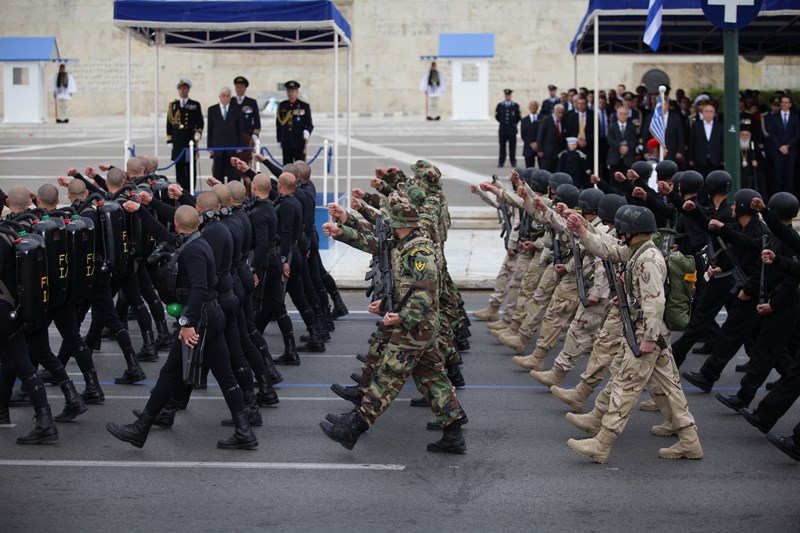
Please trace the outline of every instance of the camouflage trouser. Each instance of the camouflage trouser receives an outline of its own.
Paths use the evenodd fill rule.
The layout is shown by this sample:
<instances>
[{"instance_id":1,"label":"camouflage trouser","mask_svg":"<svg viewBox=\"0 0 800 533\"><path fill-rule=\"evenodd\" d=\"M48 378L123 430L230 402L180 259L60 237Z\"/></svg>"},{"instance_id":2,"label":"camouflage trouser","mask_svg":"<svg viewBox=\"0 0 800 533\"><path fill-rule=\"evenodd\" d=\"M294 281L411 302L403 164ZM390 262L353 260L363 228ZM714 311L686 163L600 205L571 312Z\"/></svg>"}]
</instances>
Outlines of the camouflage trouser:
<instances>
[{"instance_id":1,"label":"camouflage trouser","mask_svg":"<svg viewBox=\"0 0 800 533\"><path fill-rule=\"evenodd\" d=\"M379 365L385 352L386 344L390 338L383 328L379 327L370 340L369 348L366 354L364 365L362 367L362 376L359 385L359 393L363 396L366 392L372 379L375 370Z\"/></svg>"},{"instance_id":2,"label":"camouflage trouser","mask_svg":"<svg viewBox=\"0 0 800 533\"><path fill-rule=\"evenodd\" d=\"M446 367L460 364L462 361L459 351L455 348L455 335L446 319L442 318L440 321L440 331L436 338L436 347L441 357L445 362Z\"/></svg>"},{"instance_id":3,"label":"camouflage trouser","mask_svg":"<svg viewBox=\"0 0 800 533\"><path fill-rule=\"evenodd\" d=\"M553 264L549 264L542 273L540 280L532 298L528 300L524 309L525 313L519 330L520 334L529 337L533 337L534 332L542 320L550 302L550 300L559 282L554 275L554 268Z\"/></svg>"},{"instance_id":4,"label":"camouflage trouser","mask_svg":"<svg viewBox=\"0 0 800 533\"><path fill-rule=\"evenodd\" d=\"M578 306L576 314L569 327L563 348L554 362L554 367L568 373L574 367L576 359L591 349L600 328L606 318L610 304L608 298L588 307Z\"/></svg>"},{"instance_id":5,"label":"camouflage trouser","mask_svg":"<svg viewBox=\"0 0 800 533\"><path fill-rule=\"evenodd\" d=\"M665 338L665 348L657 347L654 352L635 357L626 342L623 346L624 350L620 367L616 373L609 394L608 412L603 416L602 424L605 429L618 436L623 432L632 411L636 406L645 384L658 405L664 404L675 431L695 425L694 419L689 411L687 402L680 383L679 374L672 355L669 338Z\"/></svg>"},{"instance_id":6,"label":"camouflage trouser","mask_svg":"<svg viewBox=\"0 0 800 533\"><path fill-rule=\"evenodd\" d=\"M625 342L623 334L622 323L618 307L610 304L608 314L602 327L597 333L585 371L581 374L580 379L593 389L597 387L604 379L608 369L615 357L621 350L621 343Z\"/></svg>"},{"instance_id":7,"label":"camouflage trouser","mask_svg":"<svg viewBox=\"0 0 800 533\"><path fill-rule=\"evenodd\" d=\"M517 260L515 264L515 269L508 283L507 304L503 314L503 319L507 321L511 321L517 308L519 294L521 287L522 279L533 256L531 252L521 252L517 254Z\"/></svg>"},{"instance_id":8,"label":"camouflage trouser","mask_svg":"<svg viewBox=\"0 0 800 533\"><path fill-rule=\"evenodd\" d=\"M508 284L513 274L518 256L510 256L507 252L495 282L495 286L494 290L490 296L490 304L500 306L506 297L508 290Z\"/></svg>"},{"instance_id":9,"label":"camouflage trouser","mask_svg":"<svg viewBox=\"0 0 800 533\"><path fill-rule=\"evenodd\" d=\"M540 263L540 254L536 254L529 263L522 279L520 288L517 299L517 305L512 320L521 324L527 315L528 309L534 302L534 295L544 273L549 265Z\"/></svg>"},{"instance_id":10,"label":"camouflage trouser","mask_svg":"<svg viewBox=\"0 0 800 533\"><path fill-rule=\"evenodd\" d=\"M540 331L536 343L536 349L549 352L555 345L562 330L567 328L575 315L578 307L580 306L577 291L577 284L573 275L566 274L559 282L551 297L550 302L542 319Z\"/></svg>"},{"instance_id":11,"label":"camouflage trouser","mask_svg":"<svg viewBox=\"0 0 800 533\"><path fill-rule=\"evenodd\" d=\"M446 375L443 362L434 341L422 345L410 343L406 336L406 332L395 332L387 343L384 357L375 371L357 412L371 427L380 415L385 412L397 396L410 376L413 376L417 388L424 395L436 417L445 427L454 421L465 416L456 396L455 390Z\"/></svg>"},{"instance_id":12,"label":"camouflage trouser","mask_svg":"<svg viewBox=\"0 0 800 533\"><path fill-rule=\"evenodd\" d=\"M457 331L462 325L463 317L461 308L463 301L458 290L449 274L449 272L445 271L442 280L442 284L440 294L440 314L443 325L446 321L451 331Z\"/></svg>"}]
</instances>

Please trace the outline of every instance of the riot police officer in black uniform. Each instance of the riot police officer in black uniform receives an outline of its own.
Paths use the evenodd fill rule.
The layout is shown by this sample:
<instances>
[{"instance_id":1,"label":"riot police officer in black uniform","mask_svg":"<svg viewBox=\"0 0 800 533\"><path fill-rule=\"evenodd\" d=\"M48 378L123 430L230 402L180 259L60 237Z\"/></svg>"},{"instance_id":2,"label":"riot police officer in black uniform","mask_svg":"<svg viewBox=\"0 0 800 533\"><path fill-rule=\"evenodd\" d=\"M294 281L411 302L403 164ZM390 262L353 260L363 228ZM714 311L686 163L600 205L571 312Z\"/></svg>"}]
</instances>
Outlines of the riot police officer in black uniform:
<instances>
[{"instance_id":1,"label":"riot police officer in black uniform","mask_svg":"<svg viewBox=\"0 0 800 533\"><path fill-rule=\"evenodd\" d=\"M518 104L512 101L512 95L513 91L510 89L504 89L505 99L496 106L495 118L499 124L499 132L498 130L500 148L498 162L498 167L503 167L506 159L506 148L508 145L508 156L512 167L516 167L516 145L517 125L521 120L521 112Z\"/></svg>"}]
</instances>

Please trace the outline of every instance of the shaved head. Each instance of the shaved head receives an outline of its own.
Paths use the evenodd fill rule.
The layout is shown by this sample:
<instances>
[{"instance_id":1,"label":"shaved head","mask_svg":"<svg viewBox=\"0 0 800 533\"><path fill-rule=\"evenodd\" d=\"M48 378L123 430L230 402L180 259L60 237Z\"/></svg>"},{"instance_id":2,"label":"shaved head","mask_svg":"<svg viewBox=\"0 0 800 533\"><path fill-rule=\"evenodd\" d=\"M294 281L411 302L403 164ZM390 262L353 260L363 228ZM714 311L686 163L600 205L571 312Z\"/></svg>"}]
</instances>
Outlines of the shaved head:
<instances>
[{"instance_id":1,"label":"shaved head","mask_svg":"<svg viewBox=\"0 0 800 533\"><path fill-rule=\"evenodd\" d=\"M20 185L15 185L7 193L7 199L8 207L13 211L22 211L27 209L31 202L30 191L26 188Z\"/></svg>"},{"instance_id":2,"label":"shaved head","mask_svg":"<svg viewBox=\"0 0 800 533\"><path fill-rule=\"evenodd\" d=\"M246 195L246 189L244 185L239 181L230 181L227 185L232 197L232 203L235 205L242 205L244 199Z\"/></svg>"},{"instance_id":3,"label":"shaved head","mask_svg":"<svg viewBox=\"0 0 800 533\"><path fill-rule=\"evenodd\" d=\"M279 177L278 181L281 189L291 194L296 190L297 180L295 175L288 172L283 172Z\"/></svg>"},{"instance_id":4,"label":"shaved head","mask_svg":"<svg viewBox=\"0 0 800 533\"><path fill-rule=\"evenodd\" d=\"M128 176L133 177L139 177L145 175L145 168L147 161L142 158L138 157L132 157L128 159L126 165L126 169Z\"/></svg>"},{"instance_id":5,"label":"shaved head","mask_svg":"<svg viewBox=\"0 0 800 533\"><path fill-rule=\"evenodd\" d=\"M80 196L85 194L87 192L87 188L85 184L82 180L74 179L69 182L67 189L68 195Z\"/></svg>"},{"instance_id":6,"label":"shaved head","mask_svg":"<svg viewBox=\"0 0 800 533\"><path fill-rule=\"evenodd\" d=\"M252 182L252 186L254 193L262 194L264 198L267 197L271 191L272 187L272 183L271 179L267 174L259 173L253 178Z\"/></svg>"},{"instance_id":7,"label":"shaved head","mask_svg":"<svg viewBox=\"0 0 800 533\"><path fill-rule=\"evenodd\" d=\"M146 166L145 173L154 173L157 171L158 163L158 158L154 155L147 155L142 157L146 162Z\"/></svg>"},{"instance_id":8,"label":"shaved head","mask_svg":"<svg viewBox=\"0 0 800 533\"><path fill-rule=\"evenodd\" d=\"M120 169L114 167L109 170L106 177L107 185L116 189L121 188L125 183L127 179L127 175Z\"/></svg>"},{"instance_id":9,"label":"shaved head","mask_svg":"<svg viewBox=\"0 0 800 533\"><path fill-rule=\"evenodd\" d=\"M298 169L299 174L297 174L298 178L301 183L307 183L311 178L312 171L310 166L304 161L296 161L294 164Z\"/></svg>"},{"instance_id":10,"label":"shaved head","mask_svg":"<svg viewBox=\"0 0 800 533\"><path fill-rule=\"evenodd\" d=\"M205 212L209 210L218 210L220 206L220 202L219 198L215 192L209 191L205 191L200 194L197 198L196 203L197 207L201 212Z\"/></svg>"},{"instance_id":11,"label":"shaved head","mask_svg":"<svg viewBox=\"0 0 800 533\"><path fill-rule=\"evenodd\" d=\"M195 208L188 205L181 205L176 211L174 217L174 222L180 233L192 233L198 229L200 222L200 218Z\"/></svg>"},{"instance_id":12,"label":"shaved head","mask_svg":"<svg viewBox=\"0 0 800 533\"><path fill-rule=\"evenodd\" d=\"M59 199L59 191L53 184L44 184L37 190L37 205L40 207L52 210L57 208Z\"/></svg>"},{"instance_id":13,"label":"shaved head","mask_svg":"<svg viewBox=\"0 0 800 533\"><path fill-rule=\"evenodd\" d=\"M222 206L230 206L232 199L231 193L227 186L223 184L218 184L212 187L212 191L217 195Z\"/></svg>"},{"instance_id":14,"label":"shaved head","mask_svg":"<svg viewBox=\"0 0 800 533\"><path fill-rule=\"evenodd\" d=\"M293 163L289 163L285 165L284 164L283 171L285 173L289 173L296 177L297 178L298 177L300 173L299 169L297 165Z\"/></svg>"}]
</instances>

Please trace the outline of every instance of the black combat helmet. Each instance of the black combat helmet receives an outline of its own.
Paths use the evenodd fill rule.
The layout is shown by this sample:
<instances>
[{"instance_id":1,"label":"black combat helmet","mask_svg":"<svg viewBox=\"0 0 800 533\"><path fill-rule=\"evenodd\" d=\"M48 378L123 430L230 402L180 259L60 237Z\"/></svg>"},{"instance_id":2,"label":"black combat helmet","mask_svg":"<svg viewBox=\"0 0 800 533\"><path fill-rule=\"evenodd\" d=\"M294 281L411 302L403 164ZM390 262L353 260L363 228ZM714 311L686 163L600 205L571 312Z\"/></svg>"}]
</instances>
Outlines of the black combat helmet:
<instances>
[{"instance_id":1,"label":"black combat helmet","mask_svg":"<svg viewBox=\"0 0 800 533\"><path fill-rule=\"evenodd\" d=\"M717 170L710 172L706 178L705 183L706 190L709 195L722 194L727 194L731 190L732 179L729 173L722 170Z\"/></svg>"},{"instance_id":2,"label":"black combat helmet","mask_svg":"<svg viewBox=\"0 0 800 533\"><path fill-rule=\"evenodd\" d=\"M782 220L789 220L795 217L800 207L798 200L793 194L786 192L778 192L771 197L768 203L768 207Z\"/></svg>"},{"instance_id":3,"label":"black combat helmet","mask_svg":"<svg viewBox=\"0 0 800 533\"><path fill-rule=\"evenodd\" d=\"M702 175L696 171L690 170L682 173L679 182L680 194L683 195L699 192L703 188L704 182Z\"/></svg>"},{"instance_id":4,"label":"black combat helmet","mask_svg":"<svg viewBox=\"0 0 800 533\"><path fill-rule=\"evenodd\" d=\"M555 191L560 185L565 184L573 184L573 181L570 175L562 172L557 172L552 174L549 178L549 188Z\"/></svg>"},{"instance_id":5,"label":"black combat helmet","mask_svg":"<svg viewBox=\"0 0 800 533\"><path fill-rule=\"evenodd\" d=\"M640 179L646 181L649 179L653 169L652 164L645 161L635 161L631 167L631 170L635 171L638 175Z\"/></svg>"},{"instance_id":6,"label":"black combat helmet","mask_svg":"<svg viewBox=\"0 0 800 533\"><path fill-rule=\"evenodd\" d=\"M733 199L736 217L744 215L755 215L756 213L751 207L751 203L754 198L763 198L757 191L746 188L740 190L735 194Z\"/></svg>"},{"instance_id":7,"label":"black combat helmet","mask_svg":"<svg viewBox=\"0 0 800 533\"><path fill-rule=\"evenodd\" d=\"M652 212L645 207L641 206L628 205L620 208L616 213L614 222L615 228L618 234L630 234L655 233L657 229L655 218Z\"/></svg>"},{"instance_id":8,"label":"black combat helmet","mask_svg":"<svg viewBox=\"0 0 800 533\"><path fill-rule=\"evenodd\" d=\"M532 190L537 193L546 194L548 190L550 174L547 170L536 169L532 174L531 179L529 184Z\"/></svg>"},{"instance_id":9,"label":"black combat helmet","mask_svg":"<svg viewBox=\"0 0 800 533\"><path fill-rule=\"evenodd\" d=\"M580 192L578 203L578 207L583 214L598 214L598 207L601 200L605 195L600 189L592 188L587 188Z\"/></svg>"},{"instance_id":10,"label":"black combat helmet","mask_svg":"<svg viewBox=\"0 0 800 533\"><path fill-rule=\"evenodd\" d=\"M658 163L655 168L657 175L657 180L668 180L672 178L678 171L678 166L674 161L670 160L663 160Z\"/></svg>"},{"instance_id":11,"label":"black combat helmet","mask_svg":"<svg viewBox=\"0 0 800 533\"><path fill-rule=\"evenodd\" d=\"M600 199L597 212L602 222L609 224L614 224L616 212L623 206L627 205L626 198L620 195L611 193L613 194L606 194Z\"/></svg>"},{"instance_id":12,"label":"black combat helmet","mask_svg":"<svg viewBox=\"0 0 800 533\"><path fill-rule=\"evenodd\" d=\"M569 183L570 184L563 184L558 186L554 199L555 203L564 203L568 207L572 209L577 208L580 192L573 184Z\"/></svg>"}]
</instances>

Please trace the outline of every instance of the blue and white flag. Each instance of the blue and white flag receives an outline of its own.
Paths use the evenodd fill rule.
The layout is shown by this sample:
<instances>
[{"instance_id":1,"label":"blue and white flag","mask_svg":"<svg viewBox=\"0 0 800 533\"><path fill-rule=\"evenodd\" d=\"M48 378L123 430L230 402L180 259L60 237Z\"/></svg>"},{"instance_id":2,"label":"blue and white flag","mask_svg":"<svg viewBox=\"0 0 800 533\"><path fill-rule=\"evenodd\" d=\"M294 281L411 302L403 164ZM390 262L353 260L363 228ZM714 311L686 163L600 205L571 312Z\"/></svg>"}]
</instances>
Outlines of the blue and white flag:
<instances>
[{"instance_id":1,"label":"blue and white flag","mask_svg":"<svg viewBox=\"0 0 800 533\"><path fill-rule=\"evenodd\" d=\"M649 4L645 30L643 40L655 53L658 50L660 42L663 6L663 0L649 0Z\"/></svg>"},{"instance_id":2,"label":"blue and white flag","mask_svg":"<svg viewBox=\"0 0 800 533\"><path fill-rule=\"evenodd\" d=\"M665 145L665 127L661 96L657 97L657 101L653 115L650 122L649 130L653 137L663 146Z\"/></svg>"}]
</instances>

